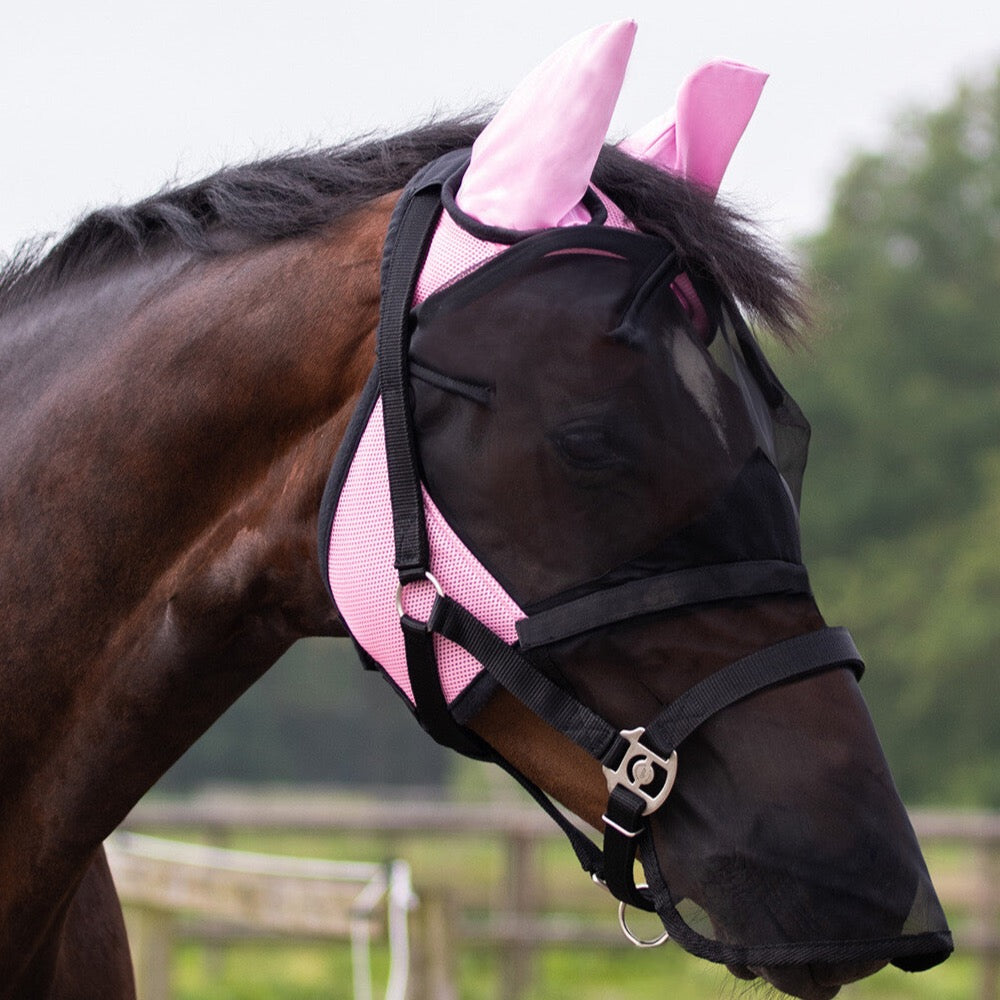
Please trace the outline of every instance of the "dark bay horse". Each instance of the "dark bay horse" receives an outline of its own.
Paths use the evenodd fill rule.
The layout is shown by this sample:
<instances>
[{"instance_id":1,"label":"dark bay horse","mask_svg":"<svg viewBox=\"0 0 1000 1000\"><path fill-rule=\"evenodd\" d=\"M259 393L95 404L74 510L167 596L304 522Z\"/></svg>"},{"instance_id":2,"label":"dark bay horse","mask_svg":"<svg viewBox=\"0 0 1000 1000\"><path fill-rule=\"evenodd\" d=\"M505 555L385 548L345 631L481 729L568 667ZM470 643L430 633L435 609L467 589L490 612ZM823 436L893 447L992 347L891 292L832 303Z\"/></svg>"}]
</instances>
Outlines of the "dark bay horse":
<instances>
[{"instance_id":1,"label":"dark bay horse","mask_svg":"<svg viewBox=\"0 0 1000 1000\"><path fill-rule=\"evenodd\" d=\"M119 1000L135 995L122 919L101 845L140 797L201 733L299 637L345 634L323 584L315 548L316 520L327 473L373 363L381 250L398 189L425 163L474 141L479 126L456 121L327 152L284 157L221 172L205 181L86 218L48 253L26 251L6 267L0 286L0 996L5 1000ZM656 828L657 841L680 894L699 901L725 939L850 939L860 922L868 937L938 929L933 893L913 912L909 902L927 878L856 683L838 669L768 690L711 719L692 739L670 816ZM824 624L810 597L777 595L699 607L649 623L639 618L599 639L571 639L558 655L563 684L612 719L644 718L734 658ZM798 320L794 285L783 267L732 214L684 183L607 147L593 176L641 230L668 238L692 268L712 276L779 332ZM598 763L507 694L498 691L468 723L518 769L595 827L601 827L608 791ZM734 959L727 964L742 979L761 975L795 996L821 1000L900 953L848 960L828 955L763 967ZM888 898L904 883L902 917L872 917L866 896L873 881ZM661 497L667 521L684 522L707 499ZM819 844L833 876L816 879L812 854Z\"/></svg>"}]
</instances>

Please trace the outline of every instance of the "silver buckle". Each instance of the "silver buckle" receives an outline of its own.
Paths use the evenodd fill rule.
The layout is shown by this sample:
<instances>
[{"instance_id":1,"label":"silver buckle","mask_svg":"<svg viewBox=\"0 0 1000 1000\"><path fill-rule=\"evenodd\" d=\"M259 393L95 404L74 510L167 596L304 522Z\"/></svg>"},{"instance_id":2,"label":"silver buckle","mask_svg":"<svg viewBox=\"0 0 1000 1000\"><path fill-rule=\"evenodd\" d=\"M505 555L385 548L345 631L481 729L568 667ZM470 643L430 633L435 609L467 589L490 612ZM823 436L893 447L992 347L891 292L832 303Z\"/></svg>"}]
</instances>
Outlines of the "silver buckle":
<instances>
[{"instance_id":1,"label":"silver buckle","mask_svg":"<svg viewBox=\"0 0 1000 1000\"><path fill-rule=\"evenodd\" d=\"M622 730L621 735L629 744L618 766L613 769L602 765L610 794L619 784L637 795L646 803L642 815L648 815L655 811L665 802L673 787L677 775L678 759L676 749L667 760L655 753L639 741L646 729L638 728L631 730Z\"/></svg>"}]
</instances>

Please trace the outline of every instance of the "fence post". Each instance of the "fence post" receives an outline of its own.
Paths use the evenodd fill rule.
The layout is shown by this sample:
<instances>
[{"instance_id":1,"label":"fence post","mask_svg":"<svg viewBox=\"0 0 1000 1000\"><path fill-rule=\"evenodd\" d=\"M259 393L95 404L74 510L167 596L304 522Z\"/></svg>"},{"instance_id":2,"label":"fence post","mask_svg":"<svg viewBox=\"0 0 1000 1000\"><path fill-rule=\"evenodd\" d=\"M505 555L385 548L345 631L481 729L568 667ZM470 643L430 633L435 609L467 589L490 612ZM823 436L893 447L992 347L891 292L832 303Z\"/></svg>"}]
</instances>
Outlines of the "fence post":
<instances>
[{"instance_id":1,"label":"fence post","mask_svg":"<svg viewBox=\"0 0 1000 1000\"><path fill-rule=\"evenodd\" d=\"M1000 916L1000 903L995 889L1000 881L1000 844L988 837L982 843L977 853L981 888L978 901L975 934L981 936L980 945L982 949L980 1000L998 1000L998 978L1000 974L1000 955L997 950Z\"/></svg>"},{"instance_id":2,"label":"fence post","mask_svg":"<svg viewBox=\"0 0 1000 1000\"><path fill-rule=\"evenodd\" d=\"M133 958L137 995L144 1000L171 1000L171 969L174 923L172 915L167 911L145 906L128 906L125 911L129 940Z\"/></svg>"},{"instance_id":3,"label":"fence post","mask_svg":"<svg viewBox=\"0 0 1000 1000\"><path fill-rule=\"evenodd\" d=\"M537 867L535 861L535 843L533 837L523 832L512 832L506 840L508 877L505 904L507 911L506 924L510 932L508 939L500 948L500 1000L520 1000L532 979L535 948L523 930L525 925L533 921L538 895L536 889Z\"/></svg>"},{"instance_id":4,"label":"fence post","mask_svg":"<svg viewBox=\"0 0 1000 1000\"><path fill-rule=\"evenodd\" d=\"M422 890L420 894L420 905L411 916L411 967L406 1000L458 1000L457 977L455 969L456 951L456 937L454 931L456 916L450 899L444 893Z\"/></svg>"}]
</instances>

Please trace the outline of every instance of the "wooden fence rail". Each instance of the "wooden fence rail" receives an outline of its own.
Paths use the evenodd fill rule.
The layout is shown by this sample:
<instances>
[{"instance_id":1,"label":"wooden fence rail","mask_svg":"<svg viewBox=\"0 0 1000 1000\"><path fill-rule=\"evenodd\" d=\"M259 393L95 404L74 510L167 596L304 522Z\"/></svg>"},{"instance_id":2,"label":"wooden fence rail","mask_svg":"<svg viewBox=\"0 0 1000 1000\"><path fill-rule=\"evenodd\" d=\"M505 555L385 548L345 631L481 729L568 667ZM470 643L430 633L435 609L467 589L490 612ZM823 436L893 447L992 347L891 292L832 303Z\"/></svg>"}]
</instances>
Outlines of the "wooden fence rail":
<instances>
[{"instance_id":1,"label":"wooden fence rail","mask_svg":"<svg viewBox=\"0 0 1000 1000\"><path fill-rule=\"evenodd\" d=\"M407 914L415 902L405 861L385 865L275 856L162 839L119 831L105 845L118 892L128 912L137 982L142 1000L171 1000L171 952L177 913L217 922L231 935L235 929L286 936L347 940L351 941L354 1000L372 1000L370 944L373 937L388 936L390 943L390 969L385 994L386 1000L405 1000L409 965Z\"/></svg>"},{"instance_id":2,"label":"wooden fence rail","mask_svg":"<svg viewBox=\"0 0 1000 1000\"><path fill-rule=\"evenodd\" d=\"M362 801L332 794L263 794L214 792L179 801L147 801L139 804L123 824L127 830L168 830L220 843L237 831L322 835L350 833L372 835L389 840L409 836L488 838L505 846L507 892L499 908L475 921L464 914L446 915L434 897L422 918L437 946L436 986L427 995L442 1000L457 994L440 953L455 944L441 943L446 935L457 935L464 940L489 941L501 950L501 998L517 1000L529 984L534 957L544 944L625 944L610 920L601 924L582 918L546 916L537 886L541 885L539 851L546 841L562 836L544 813L529 805L471 804L431 801ZM922 843L953 842L974 853L976 864L957 873L933 873L945 908L962 918L955 930L957 949L977 956L981 962L977 1000L1000 1000L997 987L1000 968L1000 814L959 814L919 811L910 814ZM574 884L562 894L561 903L582 901L589 886L579 889Z\"/></svg>"}]
</instances>

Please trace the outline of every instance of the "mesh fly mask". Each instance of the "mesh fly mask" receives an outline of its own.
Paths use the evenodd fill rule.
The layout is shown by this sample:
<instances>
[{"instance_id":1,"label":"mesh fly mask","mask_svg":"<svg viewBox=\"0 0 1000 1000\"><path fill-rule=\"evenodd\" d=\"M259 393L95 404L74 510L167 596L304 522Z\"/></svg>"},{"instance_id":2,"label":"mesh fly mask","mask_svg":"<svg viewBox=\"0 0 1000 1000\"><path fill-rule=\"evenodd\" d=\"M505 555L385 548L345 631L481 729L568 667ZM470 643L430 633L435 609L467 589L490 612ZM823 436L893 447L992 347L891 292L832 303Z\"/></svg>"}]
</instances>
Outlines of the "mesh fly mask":
<instances>
[{"instance_id":1,"label":"mesh fly mask","mask_svg":"<svg viewBox=\"0 0 1000 1000\"><path fill-rule=\"evenodd\" d=\"M670 805L670 792L683 768L684 740L718 713L763 689L828 670L864 670L848 632L823 628L744 656L692 687L646 724L620 729L574 697L551 666L550 653L564 643L701 605L769 595L810 593L799 550L797 511L809 426L772 371L735 306L719 288L684 275L671 245L633 230L592 190L584 201L591 223L524 234L484 226L462 213L453 196L468 160L468 152L447 155L415 176L396 207L384 251L377 362L331 471L322 507L319 539L330 593L367 667L380 668L434 739L472 757L493 760L513 773L564 828L584 867L622 902L658 913L669 933L689 951L715 961L756 965L888 958L907 970L930 967L951 951L950 935L925 870L899 903L899 934L842 941L722 941L699 906L671 891L652 844L648 819ZM463 725L500 685L602 763L609 788L603 852L566 820L541 792ZM697 392L709 372L715 390L745 415L735 469L690 487L710 502L665 532L641 476L620 487L622 469L670 468L669 428L655 427L656 394L669 391L636 348L651 343L663 352L701 407L700 432L695 448L731 467L734 449L720 432L710 393ZM451 227L472 250L454 261L450 284L414 297L435 227ZM691 359L669 332L693 318L711 328L704 354ZM556 452L569 481L528 482L546 468L535 459L542 449ZM564 561L558 533L588 538L586 563ZM523 501L511 505L500 524L485 499L506 487ZM549 372L580 371L554 398ZM636 886L632 872L639 851L650 886Z\"/></svg>"}]
</instances>

